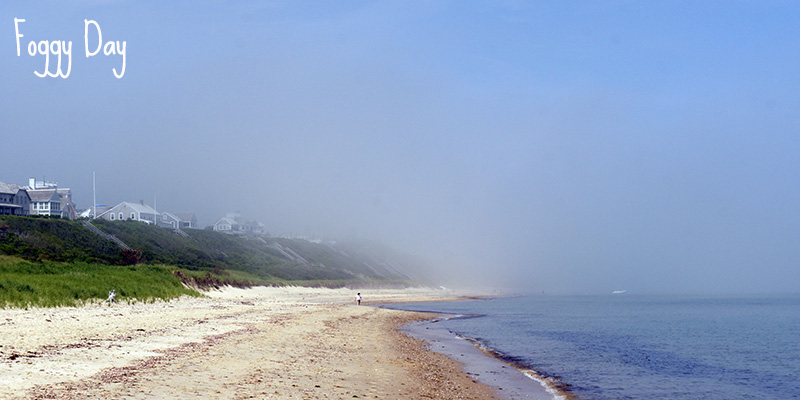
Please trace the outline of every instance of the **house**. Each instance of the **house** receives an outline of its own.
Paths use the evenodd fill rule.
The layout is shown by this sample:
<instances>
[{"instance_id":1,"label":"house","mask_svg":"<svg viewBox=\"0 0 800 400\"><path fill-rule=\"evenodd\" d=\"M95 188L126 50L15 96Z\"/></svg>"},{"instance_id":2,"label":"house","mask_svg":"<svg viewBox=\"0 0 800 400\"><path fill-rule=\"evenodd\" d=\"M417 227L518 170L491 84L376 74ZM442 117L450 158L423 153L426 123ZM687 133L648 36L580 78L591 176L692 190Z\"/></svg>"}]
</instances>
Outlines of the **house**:
<instances>
[{"instance_id":1,"label":"house","mask_svg":"<svg viewBox=\"0 0 800 400\"><path fill-rule=\"evenodd\" d=\"M36 180L34 177L30 178L28 187L26 188L32 200L30 207L30 215L57 215L63 218L76 219L77 215L74 204L72 201L71 189L67 188L59 188L57 183L43 180Z\"/></svg>"},{"instance_id":2,"label":"house","mask_svg":"<svg viewBox=\"0 0 800 400\"><path fill-rule=\"evenodd\" d=\"M213 226L214 231L236 235L267 235L264 224L253 221L246 221L242 219L240 214L236 213L229 213L224 217L220 218Z\"/></svg>"},{"instance_id":3,"label":"house","mask_svg":"<svg viewBox=\"0 0 800 400\"><path fill-rule=\"evenodd\" d=\"M252 232L254 235L265 236L270 236L270 233L266 230L266 225L260 222L253 222L253 227Z\"/></svg>"},{"instance_id":4,"label":"house","mask_svg":"<svg viewBox=\"0 0 800 400\"><path fill-rule=\"evenodd\" d=\"M196 229L197 225L197 220L194 213L176 213L162 212L159 216L157 225L163 227L174 229Z\"/></svg>"},{"instance_id":5,"label":"house","mask_svg":"<svg viewBox=\"0 0 800 400\"><path fill-rule=\"evenodd\" d=\"M172 213L167 212L163 212L159 214L157 221L157 226L162 227L173 229L178 229L180 225L180 219Z\"/></svg>"},{"instance_id":6,"label":"house","mask_svg":"<svg viewBox=\"0 0 800 400\"><path fill-rule=\"evenodd\" d=\"M0 182L0 215L19 215L26 216L30 214L30 204L31 200L29 195L25 188L17 184Z\"/></svg>"},{"instance_id":7,"label":"house","mask_svg":"<svg viewBox=\"0 0 800 400\"><path fill-rule=\"evenodd\" d=\"M213 230L224 233L235 234L242 231L241 227L238 223L235 218L231 217L229 213L229 216L223 217L213 224Z\"/></svg>"},{"instance_id":8,"label":"house","mask_svg":"<svg viewBox=\"0 0 800 400\"><path fill-rule=\"evenodd\" d=\"M61 199L56 190L52 189L34 190L28 190L30 198L30 215L62 216L61 207L62 203Z\"/></svg>"},{"instance_id":9,"label":"house","mask_svg":"<svg viewBox=\"0 0 800 400\"><path fill-rule=\"evenodd\" d=\"M130 220L144 222L150 224L156 223L156 220L159 214L151 207L140 201L140 203L123 202L97 215L97 218L102 218L110 221L119 220Z\"/></svg>"},{"instance_id":10,"label":"house","mask_svg":"<svg viewBox=\"0 0 800 400\"><path fill-rule=\"evenodd\" d=\"M252 225L242 219L240 214L236 213L229 213L224 217L220 218L213 226L214 231L236 235L250 235L252 232Z\"/></svg>"},{"instance_id":11,"label":"house","mask_svg":"<svg viewBox=\"0 0 800 400\"><path fill-rule=\"evenodd\" d=\"M180 220L180 228L183 229L189 228L192 229L197 229L198 223L197 219L194 213L174 213Z\"/></svg>"}]
</instances>

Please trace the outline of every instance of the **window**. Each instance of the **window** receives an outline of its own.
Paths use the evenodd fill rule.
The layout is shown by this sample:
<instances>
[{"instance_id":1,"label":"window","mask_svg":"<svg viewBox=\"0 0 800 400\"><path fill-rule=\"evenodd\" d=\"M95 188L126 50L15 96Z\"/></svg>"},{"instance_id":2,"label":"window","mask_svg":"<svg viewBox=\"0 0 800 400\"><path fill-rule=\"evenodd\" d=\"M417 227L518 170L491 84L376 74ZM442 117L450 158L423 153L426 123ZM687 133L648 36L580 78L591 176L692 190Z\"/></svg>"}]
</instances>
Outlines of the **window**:
<instances>
[{"instance_id":1,"label":"window","mask_svg":"<svg viewBox=\"0 0 800 400\"><path fill-rule=\"evenodd\" d=\"M124 219L122 211L121 213L120 211L118 215L119 219L119 220L123 220Z\"/></svg>"},{"instance_id":2,"label":"window","mask_svg":"<svg viewBox=\"0 0 800 400\"><path fill-rule=\"evenodd\" d=\"M135 214L136 213L132 212L131 211L130 218L134 220L136 219Z\"/></svg>"},{"instance_id":3,"label":"window","mask_svg":"<svg viewBox=\"0 0 800 400\"><path fill-rule=\"evenodd\" d=\"M111 221L115 220L115 215L114 213L110 213L110 220L113 220Z\"/></svg>"},{"instance_id":4,"label":"window","mask_svg":"<svg viewBox=\"0 0 800 400\"><path fill-rule=\"evenodd\" d=\"M167 216L166 214L162 214L162 218L165 222L167 220Z\"/></svg>"}]
</instances>

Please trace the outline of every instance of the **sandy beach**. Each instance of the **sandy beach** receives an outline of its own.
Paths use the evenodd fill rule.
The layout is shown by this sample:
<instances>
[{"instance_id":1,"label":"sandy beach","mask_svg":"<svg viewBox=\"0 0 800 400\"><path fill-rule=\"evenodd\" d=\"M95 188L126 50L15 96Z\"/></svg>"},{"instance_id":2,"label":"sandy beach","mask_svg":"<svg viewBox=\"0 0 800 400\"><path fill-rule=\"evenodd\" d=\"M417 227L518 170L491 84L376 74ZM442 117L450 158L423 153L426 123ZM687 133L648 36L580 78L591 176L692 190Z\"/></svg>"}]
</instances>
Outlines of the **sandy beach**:
<instances>
[{"instance_id":1,"label":"sandy beach","mask_svg":"<svg viewBox=\"0 0 800 400\"><path fill-rule=\"evenodd\" d=\"M96 304L81 307L0 310L0 399L285 399L326 399L363 398L405 399L496 399L492 389L475 381L461 369L461 365L440 354L426 350L423 342L398 332L397 327L413 321L430 318L428 314L389 310L368 306L386 302L442 300L456 296L450 292L419 289L389 290L364 290L364 306L355 306L353 299L355 291L346 289L275 288L259 287L245 290L232 288L208 293L204 298L183 298L169 302Z\"/></svg>"}]
</instances>

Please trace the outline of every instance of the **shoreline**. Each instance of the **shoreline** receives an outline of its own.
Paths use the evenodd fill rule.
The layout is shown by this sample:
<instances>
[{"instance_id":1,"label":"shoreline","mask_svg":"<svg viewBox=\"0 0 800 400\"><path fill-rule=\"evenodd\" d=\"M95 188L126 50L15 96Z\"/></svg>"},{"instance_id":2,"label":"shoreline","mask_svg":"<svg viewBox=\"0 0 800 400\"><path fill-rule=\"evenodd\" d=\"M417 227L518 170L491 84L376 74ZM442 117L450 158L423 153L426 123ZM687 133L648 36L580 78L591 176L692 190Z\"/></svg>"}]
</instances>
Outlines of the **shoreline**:
<instances>
[{"instance_id":1,"label":"shoreline","mask_svg":"<svg viewBox=\"0 0 800 400\"><path fill-rule=\"evenodd\" d=\"M574 398L570 393L565 391L549 380L541 376L535 371L509 361L504 355L486 347L475 339L462 336L442 326L439 322L454 318L475 318L481 316L428 312L436 316L424 320L413 322L400 328L406 334L425 342L429 350L445 355L452 360L462 365L462 371L484 385L491 387L499 398L506 400L528 399L533 400L568 400Z\"/></svg>"},{"instance_id":2,"label":"shoreline","mask_svg":"<svg viewBox=\"0 0 800 400\"><path fill-rule=\"evenodd\" d=\"M209 292L205 298L185 298L164 302L27 309L0 309L0 399L92 398L218 398L347 398L351 397L413 399L422 397L435 398L494 399L492 390L461 371L460 365L443 355L425 349L423 343L402 333L397 327L430 317L425 314L352 305L353 289L280 288L249 288ZM384 290L368 290L363 304L435 300L458 297L455 293L424 289Z\"/></svg>"},{"instance_id":3,"label":"shoreline","mask_svg":"<svg viewBox=\"0 0 800 400\"><path fill-rule=\"evenodd\" d=\"M461 314L439 311L414 309L413 304L473 300L489 300L504 296L492 295L468 295L455 298L426 301L416 301L404 303L402 307L392 307L395 303L387 303L381 306L389 309L428 314L430 318L408 324L400 328L405 333L426 343L429 350L441 353L464 367L461 369L482 383L493 388L497 396L505 400L527 399L538 400L571 400L577 397L558 381L545 376L511 356L502 353L488 347L478 339L463 336L437 324L442 321L461 318L481 318L482 314ZM520 376L527 378L520 381ZM484 377L492 376L491 380ZM469 347L462 344L468 343ZM480 377L483 372L484 378Z\"/></svg>"}]
</instances>

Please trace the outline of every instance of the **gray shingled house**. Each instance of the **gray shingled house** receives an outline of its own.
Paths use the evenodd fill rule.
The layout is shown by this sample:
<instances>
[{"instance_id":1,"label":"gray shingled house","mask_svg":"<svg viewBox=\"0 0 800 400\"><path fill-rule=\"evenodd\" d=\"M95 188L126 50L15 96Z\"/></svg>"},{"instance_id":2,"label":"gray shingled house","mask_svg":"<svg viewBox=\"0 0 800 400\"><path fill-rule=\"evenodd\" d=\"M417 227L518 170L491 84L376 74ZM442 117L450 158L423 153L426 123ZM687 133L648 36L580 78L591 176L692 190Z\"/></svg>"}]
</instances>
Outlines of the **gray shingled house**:
<instances>
[{"instance_id":1,"label":"gray shingled house","mask_svg":"<svg viewBox=\"0 0 800 400\"><path fill-rule=\"evenodd\" d=\"M29 210L31 199L27 191L21 186L17 184L0 182L0 215L19 215L26 216L30 214Z\"/></svg>"},{"instance_id":2,"label":"gray shingled house","mask_svg":"<svg viewBox=\"0 0 800 400\"><path fill-rule=\"evenodd\" d=\"M62 200L56 189L45 189L41 190L27 190L31 200L30 207L30 215L37 215L58 216L62 216L61 204L62 206Z\"/></svg>"},{"instance_id":3,"label":"gray shingled house","mask_svg":"<svg viewBox=\"0 0 800 400\"><path fill-rule=\"evenodd\" d=\"M123 202L97 215L97 218L102 218L110 221L121 220L130 220L144 222L150 224L156 223L156 221L158 214L153 208L140 202L140 203Z\"/></svg>"}]
</instances>

